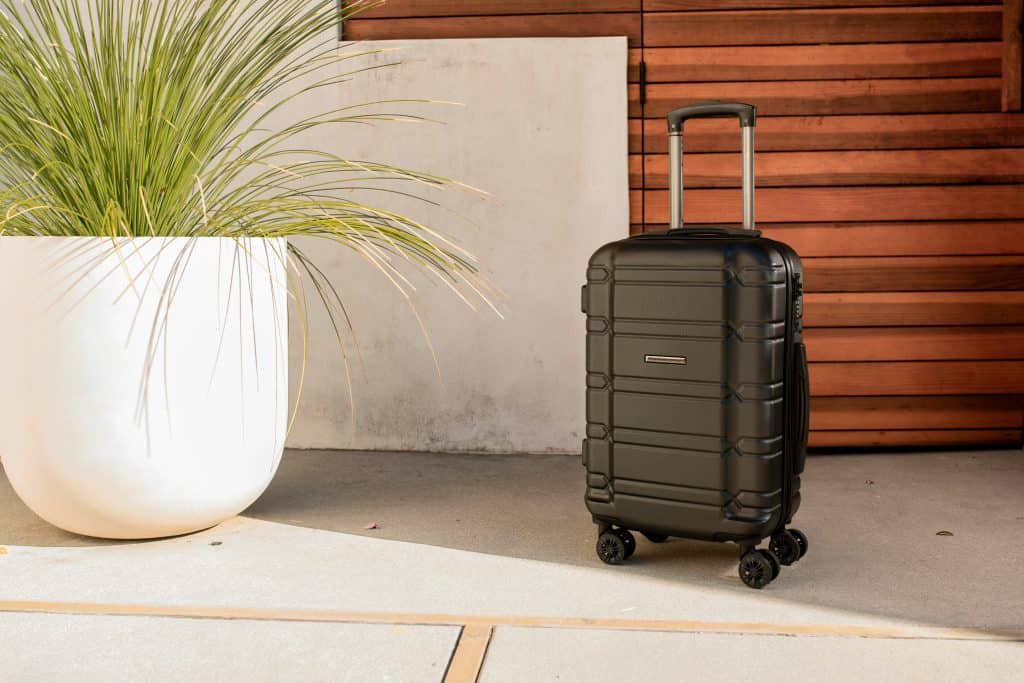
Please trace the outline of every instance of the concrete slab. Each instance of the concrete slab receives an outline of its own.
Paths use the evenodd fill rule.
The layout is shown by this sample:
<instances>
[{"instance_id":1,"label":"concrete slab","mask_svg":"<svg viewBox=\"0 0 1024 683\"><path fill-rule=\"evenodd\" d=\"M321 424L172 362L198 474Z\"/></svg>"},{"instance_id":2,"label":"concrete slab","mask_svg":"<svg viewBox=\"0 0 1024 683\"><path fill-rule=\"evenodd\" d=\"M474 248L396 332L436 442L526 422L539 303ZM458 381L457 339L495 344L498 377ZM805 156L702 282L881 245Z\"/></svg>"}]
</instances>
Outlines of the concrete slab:
<instances>
[{"instance_id":1,"label":"concrete slab","mask_svg":"<svg viewBox=\"0 0 1024 683\"><path fill-rule=\"evenodd\" d=\"M12 546L0 558L0 599L159 605L192 605L497 616L694 620L712 622L934 627L939 626L1021 629L1024 586L1018 579L1024 551L1011 541L1020 529L1018 504L1024 476L1020 452L899 456L851 456L812 459L799 523L811 537L811 552L764 591L749 591L736 578L734 553L725 546L677 541L657 547L642 540L635 560L622 567L605 567L592 556L593 529L579 499L581 472L575 459L564 457L505 457L289 453L279 480L251 514L288 521L288 525L241 518L200 534L155 542L81 547ZM27 534L0 517L0 544ZM375 531L361 531L372 520L383 526ZM955 536L934 536L937 530L951 530ZM341 533L296 524L346 530Z\"/></svg>"},{"instance_id":2,"label":"concrete slab","mask_svg":"<svg viewBox=\"0 0 1024 683\"><path fill-rule=\"evenodd\" d=\"M1024 646L1020 643L820 637L797 638L770 636L497 627L492 637L479 680L483 683L518 683L522 681L546 681L599 683L705 681L757 681L765 683L789 683L794 680L904 682L935 683L969 681L1018 681L1024 662Z\"/></svg>"},{"instance_id":3,"label":"concrete slab","mask_svg":"<svg viewBox=\"0 0 1024 683\"><path fill-rule=\"evenodd\" d=\"M809 459L802 490L804 500L795 524L810 536L811 552L797 565L788 569L765 593L783 602L949 626L1022 627L1024 622L1018 606L1024 603L1024 546L1015 542L1024 524L1021 502L1024 489L1024 455L1019 451L982 451L978 452L818 456ZM627 566L606 569L596 559L593 548L595 529L583 504L583 472L577 458L560 456L516 456L322 452L290 452L269 491L246 513L258 518L318 528L588 568L621 579L647 577L678 588L719 590L743 600L751 593L736 580L734 546L677 540L656 547L642 539L637 553ZM366 532L364 525L377 521L382 528ZM939 531L950 531L954 536L936 536Z\"/></svg>"},{"instance_id":4,"label":"concrete slab","mask_svg":"<svg viewBox=\"0 0 1024 683\"><path fill-rule=\"evenodd\" d=\"M0 679L25 683L59 681L145 681L153 683L183 681L219 683L223 681L344 681L348 682L413 681L441 681L460 630L454 627L437 627L163 618L0 613L0 642L4 642Z\"/></svg>"}]
</instances>

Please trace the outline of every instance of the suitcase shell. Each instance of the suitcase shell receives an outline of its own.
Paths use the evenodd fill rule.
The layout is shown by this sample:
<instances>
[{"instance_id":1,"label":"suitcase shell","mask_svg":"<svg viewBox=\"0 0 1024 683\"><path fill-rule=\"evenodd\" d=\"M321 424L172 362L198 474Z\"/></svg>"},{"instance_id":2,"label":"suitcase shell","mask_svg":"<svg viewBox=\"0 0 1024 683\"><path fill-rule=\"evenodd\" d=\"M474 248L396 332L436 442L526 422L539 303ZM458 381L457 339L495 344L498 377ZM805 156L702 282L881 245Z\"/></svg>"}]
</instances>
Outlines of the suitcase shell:
<instances>
[{"instance_id":1,"label":"suitcase shell","mask_svg":"<svg viewBox=\"0 0 1024 683\"><path fill-rule=\"evenodd\" d=\"M627 530L638 530L653 538L677 536L714 541L736 541L741 547L740 575L748 585L760 589L779 574L775 549L785 550L782 564L790 564L806 552L807 538L797 531L784 532L800 505L800 475L804 467L808 429L809 398L806 351L802 340L803 274L799 256L785 243L763 238L753 227L753 132L757 110L748 104L711 102L688 106L669 113L672 230L635 236L602 246L590 260L581 302L586 318L586 433L582 456L587 472L586 504L599 528L598 554L607 562L617 563L634 552L635 542ZM743 229L714 226L682 227L682 125L689 118L737 114L743 134ZM774 552L754 551L754 546L771 535ZM609 534L612 547L620 537L625 545L610 550L601 540Z\"/></svg>"},{"instance_id":2,"label":"suitcase shell","mask_svg":"<svg viewBox=\"0 0 1024 683\"><path fill-rule=\"evenodd\" d=\"M798 255L786 245L744 230L726 234L689 229L680 234L643 235L609 244L598 250L590 260L582 303L587 316L587 430L582 453L587 470L586 504L596 520L645 532L718 541L760 541L789 523L798 507L807 436L807 375L802 333L802 269Z\"/></svg>"}]
</instances>

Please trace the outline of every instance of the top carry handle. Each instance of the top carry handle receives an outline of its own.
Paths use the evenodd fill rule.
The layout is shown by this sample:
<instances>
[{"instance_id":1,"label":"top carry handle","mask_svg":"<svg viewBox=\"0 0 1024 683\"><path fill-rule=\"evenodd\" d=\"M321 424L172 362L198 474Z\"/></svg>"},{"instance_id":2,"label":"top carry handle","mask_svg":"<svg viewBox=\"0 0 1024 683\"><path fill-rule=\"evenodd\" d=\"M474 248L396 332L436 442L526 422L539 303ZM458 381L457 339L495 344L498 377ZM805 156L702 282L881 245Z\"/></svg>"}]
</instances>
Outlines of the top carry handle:
<instances>
[{"instance_id":1,"label":"top carry handle","mask_svg":"<svg viewBox=\"0 0 1024 683\"><path fill-rule=\"evenodd\" d=\"M694 118L738 116L742 132L742 170L743 226L744 230L754 230L754 128L756 120L756 107L746 103L732 102L709 101L694 104L674 110L667 115L669 132L670 198L670 230L682 229L683 223L682 135L685 121Z\"/></svg>"}]
</instances>

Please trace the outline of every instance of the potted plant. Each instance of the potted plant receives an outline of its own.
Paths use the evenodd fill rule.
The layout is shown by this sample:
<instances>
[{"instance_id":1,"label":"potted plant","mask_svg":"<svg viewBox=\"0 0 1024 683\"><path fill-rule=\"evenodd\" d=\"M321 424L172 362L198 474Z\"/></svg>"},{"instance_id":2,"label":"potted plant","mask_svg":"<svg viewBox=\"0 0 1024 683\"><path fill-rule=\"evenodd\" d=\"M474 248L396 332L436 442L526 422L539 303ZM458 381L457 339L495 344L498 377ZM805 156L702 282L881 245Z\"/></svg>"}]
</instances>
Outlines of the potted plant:
<instances>
[{"instance_id":1,"label":"potted plant","mask_svg":"<svg viewBox=\"0 0 1024 683\"><path fill-rule=\"evenodd\" d=\"M471 293L480 292L471 258L438 234L409 218L358 203L346 190L375 183L445 185L441 178L369 162L352 161L290 142L314 129L394 117L363 106L299 116L283 126L269 124L297 99L342 86L348 54L330 37L341 16L334 0L0 0L0 328L0 457L14 490L32 510L55 525L80 534L114 538L154 538L207 528L243 510L263 492L277 469L289 423L287 331L289 304L304 315L308 299L326 304L341 343L347 318L335 287L288 238L309 235L357 251L394 283L402 279L396 263L408 263Z\"/></svg>"}]
</instances>

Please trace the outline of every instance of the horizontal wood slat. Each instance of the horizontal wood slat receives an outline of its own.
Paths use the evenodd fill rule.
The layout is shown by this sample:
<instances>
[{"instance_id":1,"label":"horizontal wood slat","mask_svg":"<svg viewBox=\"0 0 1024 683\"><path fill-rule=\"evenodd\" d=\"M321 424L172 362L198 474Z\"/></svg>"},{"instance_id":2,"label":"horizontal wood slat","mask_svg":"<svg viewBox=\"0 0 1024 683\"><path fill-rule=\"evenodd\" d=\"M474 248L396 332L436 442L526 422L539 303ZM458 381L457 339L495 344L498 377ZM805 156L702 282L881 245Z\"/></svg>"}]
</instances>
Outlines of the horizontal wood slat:
<instances>
[{"instance_id":1,"label":"horizontal wood slat","mask_svg":"<svg viewBox=\"0 0 1024 683\"><path fill-rule=\"evenodd\" d=\"M804 259L806 291L813 292L931 291L954 290L1024 290L1024 255L1004 256L993 256L821 257Z\"/></svg>"},{"instance_id":2,"label":"horizontal wood slat","mask_svg":"<svg viewBox=\"0 0 1024 683\"><path fill-rule=\"evenodd\" d=\"M643 50L639 48L631 48L628 50L627 65L627 83L636 83L640 81L640 63L642 59Z\"/></svg>"},{"instance_id":3,"label":"horizontal wood slat","mask_svg":"<svg viewBox=\"0 0 1024 683\"><path fill-rule=\"evenodd\" d=\"M648 48L644 50L648 82L811 80L1000 76L1002 45L997 42L977 43L934 43L786 46L671 48Z\"/></svg>"},{"instance_id":4,"label":"horizontal wood slat","mask_svg":"<svg viewBox=\"0 0 1024 683\"><path fill-rule=\"evenodd\" d=\"M752 9L793 9L806 8L884 6L975 5L999 5L1001 0L642 0L642 6L645 11L674 11Z\"/></svg>"},{"instance_id":5,"label":"horizontal wood slat","mask_svg":"<svg viewBox=\"0 0 1024 683\"><path fill-rule=\"evenodd\" d=\"M581 14L543 14L488 16L465 16L424 18L356 19L345 23L344 34L347 40L454 38L540 37L626 36L636 43L640 36L640 13L585 13Z\"/></svg>"},{"instance_id":6,"label":"horizontal wood slat","mask_svg":"<svg viewBox=\"0 0 1024 683\"><path fill-rule=\"evenodd\" d=\"M1024 147L1024 113L960 113L943 114L783 117L759 117L755 135L757 152L783 151L951 148ZM740 151L740 138L735 121L721 120L696 120L687 123L684 135L684 144L688 152L711 152ZM667 125L664 120L649 119L645 121L630 121L631 150L636 151L640 148L642 131L644 151L651 153L667 153Z\"/></svg>"},{"instance_id":7,"label":"horizontal wood slat","mask_svg":"<svg viewBox=\"0 0 1024 683\"><path fill-rule=\"evenodd\" d=\"M757 104L759 113L765 116L934 113L967 112L998 112L1000 107L1001 79L992 77L974 78L845 80L825 81L765 81L747 82L650 84L647 89L647 99L643 114L647 118L661 118L681 103L714 99L748 101ZM639 110L634 102L630 116L638 116ZM631 89L633 101L637 97L635 85Z\"/></svg>"},{"instance_id":8,"label":"horizontal wood slat","mask_svg":"<svg viewBox=\"0 0 1024 683\"><path fill-rule=\"evenodd\" d=\"M799 152L767 152L755 156L755 177L758 186L887 185L1024 183L1024 148L991 148L986 149ZM684 155L684 181L687 187L739 187L741 183L740 159L733 153L699 153ZM668 187L669 162L667 154L630 157L631 185L637 188L645 177L649 189Z\"/></svg>"},{"instance_id":9,"label":"horizontal wood slat","mask_svg":"<svg viewBox=\"0 0 1024 683\"><path fill-rule=\"evenodd\" d=\"M1018 394L1024 386L1024 361L968 361L904 362L825 362L811 363L809 371L812 396L935 395L992 394Z\"/></svg>"},{"instance_id":10,"label":"horizontal wood slat","mask_svg":"<svg viewBox=\"0 0 1024 683\"><path fill-rule=\"evenodd\" d=\"M1024 35L1024 0L1005 0L1003 10L1002 33L1002 82L1001 107L1002 111L1020 111L1024 102Z\"/></svg>"},{"instance_id":11,"label":"horizontal wood slat","mask_svg":"<svg viewBox=\"0 0 1024 683\"><path fill-rule=\"evenodd\" d=\"M979 185L975 186L933 185L935 186L762 188L756 192L756 215L760 222L834 222L917 220L996 220L1024 218L1024 185ZM685 192L684 217L688 223L737 223L741 216L741 194L733 189L697 189ZM645 222L653 224L668 222L669 190L649 190L643 194ZM630 201L641 202L641 191L633 190Z\"/></svg>"},{"instance_id":12,"label":"horizontal wood slat","mask_svg":"<svg viewBox=\"0 0 1024 683\"><path fill-rule=\"evenodd\" d=\"M1024 360L1024 327L1018 326L1007 327L991 326L987 327L892 327L870 328L810 328L804 336L810 362L957 360Z\"/></svg>"},{"instance_id":13,"label":"horizontal wood slat","mask_svg":"<svg viewBox=\"0 0 1024 683\"><path fill-rule=\"evenodd\" d=\"M977 255L1024 254L1024 221L970 221L964 222L946 221L938 222L916 221L912 222L872 223L759 223L757 227L767 237L787 243L804 257L834 256ZM632 234L643 232L662 232L668 229L668 224L644 224L631 224Z\"/></svg>"},{"instance_id":14,"label":"horizontal wood slat","mask_svg":"<svg viewBox=\"0 0 1024 683\"><path fill-rule=\"evenodd\" d=\"M787 243L804 257L833 256L972 255L997 254L1024 254L1024 221L976 222L950 222L795 224L762 224L758 226L766 236Z\"/></svg>"},{"instance_id":15,"label":"horizontal wood slat","mask_svg":"<svg viewBox=\"0 0 1024 683\"><path fill-rule=\"evenodd\" d=\"M809 436L809 448L869 447L936 447L997 446L1020 447L1022 431L1003 429L998 430L970 429L968 430L903 430L881 431L812 431Z\"/></svg>"},{"instance_id":16,"label":"horizontal wood slat","mask_svg":"<svg viewBox=\"0 0 1024 683\"><path fill-rule=\"evenodd\" d=\"M821 397L811 399L811 430L880 430L903 429L1021 429L1024 425L1024 396L1019 395L959 396L911 396Z\"/></svg>"},{"instance_id":17,"label":"horizontal wood slat","mask_svg":"<svg viewBox=\"0 0 1024 683\"><path fill-rule=\"evenodd\" d=\"M807 327L939 326L1008 325L1024 325L1024 291L1004 292L907 292L885 293L806 293L804 322Z\"/></svg>"},{"instance_id":18,"label":"horizontal wood slat","mask_svg":"<svg viewBox=\"0 0 1024 683\"><path fill-rule=\"evenodd\" d=\"M934 7L770 10L738 11L645 13L643 29L645 47L674 46L779 45L803 44L965 41L995 41L1001 39L1002 21L1001 7L974 6L970 7Z\"/></svg>"},{"instance_id":19,"label":"horizontal wood slat","mask_svg":"<svg viewBox=\"0 0 1024 683\"><path fill-rule=\"evenodd\" d=\"M643 0L387 0L384 3L366 10L356 16L360 19L366 18L425 17L448 16L562 13L640 12Z\"/></svg>"}]
</instances>

